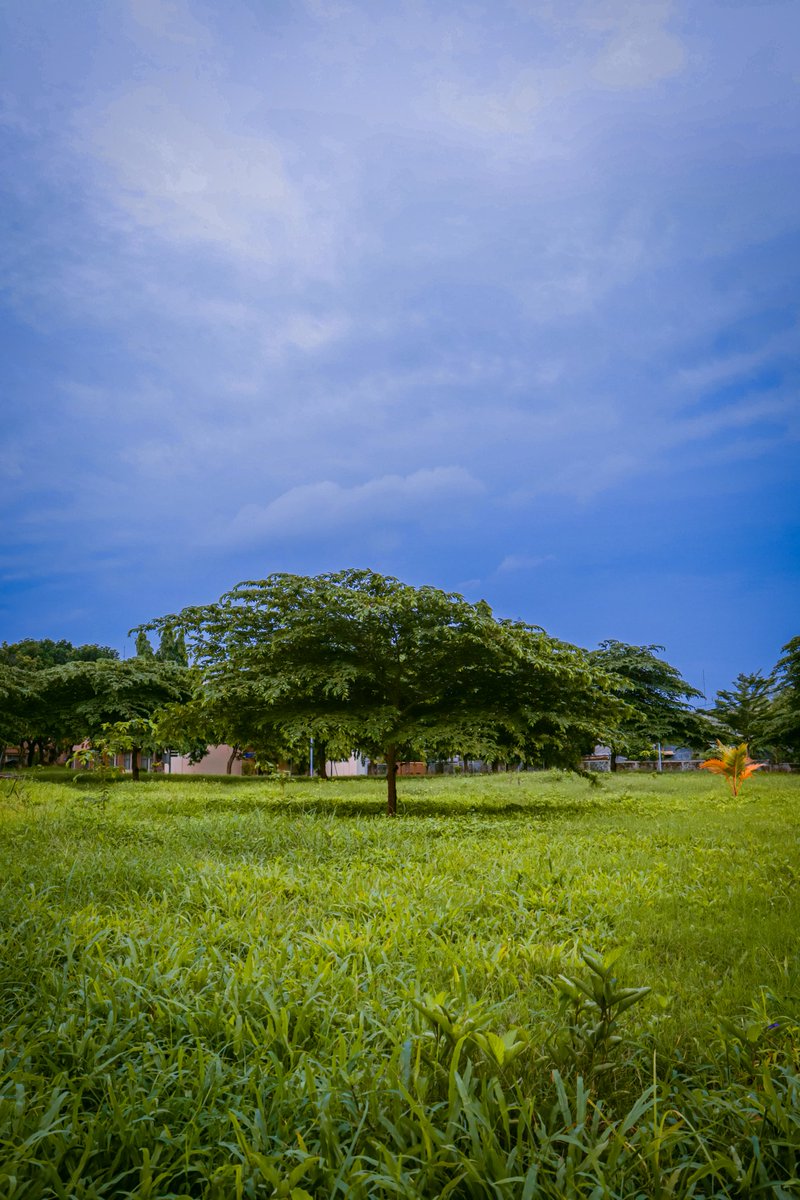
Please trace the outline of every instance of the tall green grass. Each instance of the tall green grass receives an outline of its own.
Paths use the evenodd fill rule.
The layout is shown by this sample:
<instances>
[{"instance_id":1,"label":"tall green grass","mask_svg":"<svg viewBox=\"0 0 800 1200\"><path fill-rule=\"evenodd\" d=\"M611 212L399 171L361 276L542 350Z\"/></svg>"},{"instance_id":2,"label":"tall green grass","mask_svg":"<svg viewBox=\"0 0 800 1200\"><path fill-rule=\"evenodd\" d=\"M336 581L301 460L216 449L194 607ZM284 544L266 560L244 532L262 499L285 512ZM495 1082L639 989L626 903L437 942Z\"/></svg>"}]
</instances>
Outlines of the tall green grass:
<instances>
[{"instance_id":1,"label":"tall green grass","mask_svg":"<svg viewBox=\"0 0 800 1200\"><path fill-rule=\"evenodd\" d=\"M198 1197L514 1197L787 1197L800 1195L800 888L800 779L756 777L734 802L716 781L690 776L610 779L601 788L553 774L403 781L400 818L387 821L382 783L216 785L212 780L114 785L104 805L91 788L29 782L0 788L0 1195L15 1200ZM626 986L652 989L601 1028L605 984L611 998ZM581 951L625 948L602 981Z\"/></svg>"}]
</instances>

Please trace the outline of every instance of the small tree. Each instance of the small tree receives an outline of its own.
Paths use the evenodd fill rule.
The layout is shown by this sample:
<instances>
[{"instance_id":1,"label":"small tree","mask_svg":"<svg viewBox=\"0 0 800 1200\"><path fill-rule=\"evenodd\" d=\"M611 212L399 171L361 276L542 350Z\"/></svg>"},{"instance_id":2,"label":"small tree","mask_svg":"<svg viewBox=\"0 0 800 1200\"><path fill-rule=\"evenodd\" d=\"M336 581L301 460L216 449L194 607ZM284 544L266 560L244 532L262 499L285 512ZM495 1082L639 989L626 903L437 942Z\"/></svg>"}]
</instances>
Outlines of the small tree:
<instances>
[{"instance_id":1,"label":"small tree","mask_svg":"<svg viewBox=\"0 0 800 1200\"><path fill-rule=\"evenodd\" d=\"M138 783L140 776L140 755L146 754L153 755L158 754L163 748L156 721L147 717L135 717L125 720L104 724L100 732L93 737L93 745L104 755L131 754L131 772L133 781Z\"/></svg>"},{"instance_id":2,"label":"small tree","mask_svg":"<svg viewBox=\"0 0 800 1200\"><path fill-rule=\"evenodd\" d=\"M747 743L742 743L737 746L727 746L717 740L718 757L710 758L700 765L702 769L706 769L710 772L724 777L734 797L738 794L745 780L765 764L752 761L749 757Z\"/></svg>"}]
</instances>

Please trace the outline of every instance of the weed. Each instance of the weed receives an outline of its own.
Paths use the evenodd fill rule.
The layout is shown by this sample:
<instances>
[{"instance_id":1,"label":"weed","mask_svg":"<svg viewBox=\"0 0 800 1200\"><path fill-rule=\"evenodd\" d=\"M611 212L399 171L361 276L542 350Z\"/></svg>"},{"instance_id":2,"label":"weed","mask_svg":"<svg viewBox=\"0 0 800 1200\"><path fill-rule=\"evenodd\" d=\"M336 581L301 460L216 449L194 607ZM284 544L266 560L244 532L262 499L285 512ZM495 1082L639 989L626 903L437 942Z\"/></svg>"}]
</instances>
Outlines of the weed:
<instances>
[{"instance_id":1,"label":"weed","mask_svg":"<svg viewBox=\"0 0 800 1200\"><path fill-rule=\"evenodd\" d=\"M653 990L649 986L621 987L612 973L623 952L623 947L617 947L603 955L586 946L580 950L580 957L589 972L587 977L559 975L553 983L560 1000L561 1026L550 1041L556 1062L562 1069L566 1066L587 1073L596 1075L611 1068L615 1064L609 1060L621 1045L620 1020L622 1014L643 1000Z\"/></svg>"}]
</instances>

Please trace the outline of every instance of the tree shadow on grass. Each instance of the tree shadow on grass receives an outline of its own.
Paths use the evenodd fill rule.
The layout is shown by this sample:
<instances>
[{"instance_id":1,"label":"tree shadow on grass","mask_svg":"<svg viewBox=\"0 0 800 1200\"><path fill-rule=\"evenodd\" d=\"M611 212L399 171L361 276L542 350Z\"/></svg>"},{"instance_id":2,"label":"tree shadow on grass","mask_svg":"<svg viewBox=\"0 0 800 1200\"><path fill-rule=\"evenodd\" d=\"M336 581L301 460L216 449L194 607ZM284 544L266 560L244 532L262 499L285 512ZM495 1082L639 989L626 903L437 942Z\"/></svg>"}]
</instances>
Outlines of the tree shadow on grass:
<instances>
[{"instance_id":1,"label":"tree shadow on grass","mask_svg":"<svg viewBox=\"0 0 800 1200\"><path fill-rule=\"evenodd\" d=\"M350 820L386 818L386 801L382 796L342 800L305 797L247 797L228 795L193 800L180 806L166 802L151 806L149 811L179 819L215 815L248 817L258 814L268 817L321 817ZM398 796L398 818L434 819L449 818L455 823L463 817L514 820L522 818L539 821L571 821L609 808L608 799L591 796L578 800L548 802L539 800L476 804L424 798L404 799Z\"/></svg>"}]
</instances>

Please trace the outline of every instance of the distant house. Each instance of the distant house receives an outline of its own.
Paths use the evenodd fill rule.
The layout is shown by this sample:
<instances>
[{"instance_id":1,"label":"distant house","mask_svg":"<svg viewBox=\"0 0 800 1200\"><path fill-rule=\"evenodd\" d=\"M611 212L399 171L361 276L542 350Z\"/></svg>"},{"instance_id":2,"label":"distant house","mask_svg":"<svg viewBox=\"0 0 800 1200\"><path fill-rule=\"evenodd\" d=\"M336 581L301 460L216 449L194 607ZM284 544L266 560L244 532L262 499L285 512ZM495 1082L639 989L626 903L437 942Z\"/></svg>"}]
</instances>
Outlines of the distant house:
<instances>
[{"instance_id":1,"label":"distant house","mask_svg":"<svg viewBox=\"0 0 800 1200\"><path fill-rule=\"evenodd\" d=\"M207 753L197 762L192 762L188 756L169 752L165 753L163 759L156 761L149 755L139 755L139 769L144 772L154 770L164 774L194 776L200 775L239 776L255 773L255 757L252 751L239 752L229 745L222 744L208 747ZM329 777L351 777L368 774L368 760L352 754L348 760L327 761L327 772ZM109 765L125 772L131 772L133 763L132 751L110 755ZM72 748L76 751L88 747L84 745ZM15 763L14 755L11 762Z\"/></svg>"},{"instance_id":2,"label":"distant house","mask_svg":"<svg viewBox=\"0 0 800 1200\"><path fill-rule=\"evenodd\" d=\"M184 755L170 754L164 761L164 772L173 775L224 775L229 773L238 776L251 773L254 758L252 752L236 753L231 763L231 757L234 753L233 747L224 744L209 747L206 754L199 762L193 763ZM327 772L330 777L350 777L367 774L367 765L365 760L352 754L349 759L337 761L329 760L327 764Z\"/></svg>"}]
</instances>

